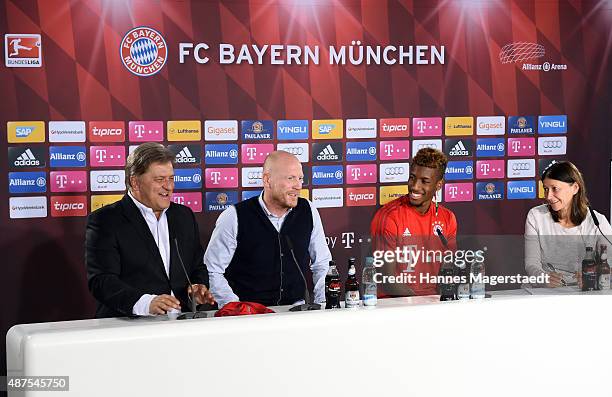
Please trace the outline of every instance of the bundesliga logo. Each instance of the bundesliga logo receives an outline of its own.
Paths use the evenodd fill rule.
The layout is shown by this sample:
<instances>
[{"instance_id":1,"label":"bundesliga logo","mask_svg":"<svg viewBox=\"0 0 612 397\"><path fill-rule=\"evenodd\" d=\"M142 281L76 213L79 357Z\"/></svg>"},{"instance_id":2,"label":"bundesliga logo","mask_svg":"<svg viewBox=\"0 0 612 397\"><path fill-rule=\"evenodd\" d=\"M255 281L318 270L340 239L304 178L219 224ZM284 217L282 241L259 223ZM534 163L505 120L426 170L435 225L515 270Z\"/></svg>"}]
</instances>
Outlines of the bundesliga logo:
<instances>
[{"instance_id":1,"label":"bundesliga logo","mask_svg":"<svg viewBox=\"0 0 612 397\"><path fill-rule=\"evenodd\" d=\"M165 40L158 32L151 28L147 27L137 27L126 33L121 42L120 51L123 64L129 71L136 75L145 77L154 75L162 69L166 62L168 56L167 47Z\"/></svg>"}]
</instances>

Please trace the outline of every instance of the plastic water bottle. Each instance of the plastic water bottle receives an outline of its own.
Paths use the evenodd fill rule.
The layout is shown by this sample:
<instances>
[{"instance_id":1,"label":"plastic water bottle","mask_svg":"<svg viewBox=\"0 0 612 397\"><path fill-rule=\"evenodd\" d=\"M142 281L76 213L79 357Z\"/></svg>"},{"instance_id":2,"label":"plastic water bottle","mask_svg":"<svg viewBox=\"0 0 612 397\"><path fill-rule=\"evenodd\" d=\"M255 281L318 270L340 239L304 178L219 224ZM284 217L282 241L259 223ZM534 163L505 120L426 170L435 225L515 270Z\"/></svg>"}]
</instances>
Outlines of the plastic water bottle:
<instances>
[{"instance_id":1,"label":"plastic water bottle","mask_svg":"<svg viewBox=\"0 0 612 397\"><path fill-rule=\"evenodd\" d=\"M485 298L485 286L484 281L481 277L485 275L485 268L484 261L474 261L471 266L471 271L472 281L470 287L470 299L481 299Z\"/></svg>"},{"instance_id":2,"label":"plastic water bottle","mask_svg":"<svg viewBox=\"0 0 612 397\"><path fill-rule=\"evenodd\" d=\"M365 264L363 268L362 277L363 293L362 298L364 306L377 306L377 285L374 279L377 272L376 268L374 265L374 261L373 257L365 257Z\"/></svg>"}]
</instances>

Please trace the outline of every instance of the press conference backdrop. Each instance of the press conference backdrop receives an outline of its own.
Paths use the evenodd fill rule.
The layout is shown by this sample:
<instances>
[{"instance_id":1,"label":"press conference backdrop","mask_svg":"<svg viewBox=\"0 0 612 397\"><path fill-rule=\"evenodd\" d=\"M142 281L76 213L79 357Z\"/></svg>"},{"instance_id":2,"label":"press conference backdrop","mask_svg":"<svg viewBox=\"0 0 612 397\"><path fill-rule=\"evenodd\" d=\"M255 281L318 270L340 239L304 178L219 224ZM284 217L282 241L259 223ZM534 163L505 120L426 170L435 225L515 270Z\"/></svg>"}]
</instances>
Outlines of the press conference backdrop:
<instances>
[{"instance_id":1,"label":"press conference backdrop","mask_svg":"<svg viewBox=\"0 0 612 397\"><path fill-rule=\"evenodd\" d=\"M200 225L202 243L206 245L220 211L261 191L261 167L266 154L277 149L293 152L302 162L306 178L302 194L319 207L331 252L344 269L346 257L359 255L367 241L370 219L379 206L406 193L410 159L420 147L437 147L450 157L445 186L438 199L457 214L460 234L522 234L527 210L541 201L538 174L551 162L569 158L584 172L592 204L609 217L610 175L606 165L610 157L610 32L612 9L607 1L230 1L66 1L0 0L0 25L3 29L5 66L1 68L2 97L0 119L6 146L2 153L1 245L4 254L0 291L4 303L0 321L3 334L14 323L91 317L94 305L86 286L83 247L87 214L120 198L125 191L124 163L129 152L141 142L156 141L168 145L177 155L174 201L192 207ZM518 260L503 271L519 272L523 265Z\"/></svg>"}]
</instances>

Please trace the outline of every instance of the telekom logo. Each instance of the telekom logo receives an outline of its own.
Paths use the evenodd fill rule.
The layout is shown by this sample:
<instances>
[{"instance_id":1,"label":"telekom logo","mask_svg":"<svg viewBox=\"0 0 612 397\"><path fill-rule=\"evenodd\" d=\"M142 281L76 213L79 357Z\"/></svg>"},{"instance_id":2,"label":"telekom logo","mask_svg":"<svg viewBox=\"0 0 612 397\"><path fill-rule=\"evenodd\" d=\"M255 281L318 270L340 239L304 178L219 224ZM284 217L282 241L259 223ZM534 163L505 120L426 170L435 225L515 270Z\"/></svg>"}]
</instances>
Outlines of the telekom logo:
<instances>
[{"instance_id":1,"label":"telekom logo","mask_svg":"<svg viewBox=\"0 0 612 397\"><path fill-rule=\"evenodd\" d=\"M107 156L107 151L103 149L101 150L96 150L95 154L95 158L97 159L99 163L103 163Z\"/></svg>"},{"instance_id":2,"label":"telekom logo","mask_svg":"<svg viewBox=\"0 0 612 397\"><path fill-rule=\"evenodd\" d=\"M421 120L420 120L415 123L416 124L416 128L418 132L422 134L423 132L424 134L425 130L427 124L425 121Z\"/></svg>"},{"instance_id":3,"label":"telekom logo","mask_svg":"<svg viewBox=\"0 0 612 397\"><path fill-rule=\"evenodd\" d=\"M384 150L386 154L387 158L388 157L392 156L394 149L394 145L392 144L388 144L384 145Z\"/></svg>"},{"instance_id":4,"label":"telekom logo","mask_svg":"<svg viewBox=\"0 0 612 397\"><path fill-rule=\"evenodd\" d=\"M455 186L450 186L448 189L449 194L452 199L456 198L458 192L458 188Z\"/></svg>"},{"instance_id":5,"label":"telekom logo","mask_svg":"<svg viewBox=\"0 0 612 397\"><path fill-rule=\"evenodd\" d=\"M450 202L473 201L473 183L448 183L444 185L445 193L445 200Z\"/></svg>"},{"instance_id":6,"label":"telekom logo","mask_svg":"<svg viewBox=\"0 0 612 397\"><path fill-rule=\"evenodd\" d=\"M482 163L481 165L480 163L480 170L483 176L487 176L489 172L490 168L490 164L486 163Z\"/></svg>"},{"instance_id":7,"label":"telekom logo","mask_svg":"<svg viewBox=\"0 0 612 397\"><path fill-rule=\"evenodd\" d=\"M358 180L361 174L361 172L360 168L353 168L351 171L351 175L354 180Z\"/></svg>"},{"instance_id":8,"label":"telekom logo","mask_svg":"<svg viewBox=\"0 0 612 397\"><path fill-rule=\"evenodd\" d=\"M64 189L66 186L68 180L67 176L63 174L60 174L56 176L56 183L60 189Z\"/></svg>"},{"instance_id":9,"label":"telekom logo","mask_svg":"<svg viewBox=\"0 0 612 397\"><path fill-rule=\"evenodd\" d=\"M213 184L218 185L221 178L221 172L215 171L214 171L210 173L212 182Z\"/></svg>"},{"instance_id":10,"label":"telekom logo","mask_svg":"<svg viewBox=\"0 0 612 397\"><path fill-rule=\"evenodd\" d=\"M377 183L377 168L376 164L356 164L354 165L346 165L346 172L349 177L347 179L347 183L352 184L362 184Z\"/></svg>"},{"instance_id":11,"label":"telekom logo","mask_svg":"<svg viewBox=\"0 0 612 397\"><path fill-rule=\"evenodd\" d=\"M521 146L521 143L518 141L513 141L511 142L513 151L516 153L520 150Z\"/></svg>"},{"instance_id":12,"label":"telekom logo","mask_svg":"<svg viewBox=\"0 0 612 397\"><path fill-rule=\"evenodd\" d=\"M250 160L255 160L257 152L257 148L255 147L249 147L245 150L247 151L247 156L249 159Z\"/></svg>"},{"instance_id":13,"label":"telekom logo","mask_svg":"<svg viewBox=\"0 0 612 397\"><path fill-rule=\"evenodd\" d=\"M134 132L139 139L143 139L142 138L145 132L145 128L143 124L135 124L134 127Z\"/></svg>"}]
</instances>

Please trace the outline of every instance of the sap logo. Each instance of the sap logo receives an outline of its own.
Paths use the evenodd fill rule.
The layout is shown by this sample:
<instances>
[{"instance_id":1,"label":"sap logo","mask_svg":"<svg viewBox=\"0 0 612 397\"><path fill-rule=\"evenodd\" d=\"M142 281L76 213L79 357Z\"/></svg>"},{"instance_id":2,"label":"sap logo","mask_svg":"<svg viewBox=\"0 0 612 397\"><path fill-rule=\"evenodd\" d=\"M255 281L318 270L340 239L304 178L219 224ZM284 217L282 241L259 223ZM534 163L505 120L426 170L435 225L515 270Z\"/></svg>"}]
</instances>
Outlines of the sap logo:
<instances>
[{"instance_id":1,"label":"sap logo","mask_svg":"<svg viewBox=\"0 0 612 397\"><path fill-rule=\"evenodd\" d=\"M450 161L448 163L444 178L448 180L472 179L474 174L473 163L472 161Z\"/></svg>"},{"instance_id":2,"label":"sap logo","mask_svg":"<svg viewBox=\"0 0 612 397\"><path fill-rule=\"evenodd\" d=\"M320 134L328 134L333 130L334 126L335 125L329 124L321 124L320 126L319 124L319 129L318 129Z\"/></svg>"},{"instance_id":3,"label":"sap logo","mask_svg":"<svg viewBox=\"0 0 612 397\"><path fill-rule=\"evenodd\" d=\"M34 132L35 128L35 127L15 127L16 135L19 138L23 138L27 137L32 133Z\"/></svg>"},{"instance_id":4,"label":"sap logo","mask_svg":"<svg viewBox=\"0 0 612 397\"><path fill-rule=\"evenodd\" d=\"M508 195L507 199L533 199L536 197L535 188L535 181L510 181L507 183Z\"/></svg>"}]
</instances>

